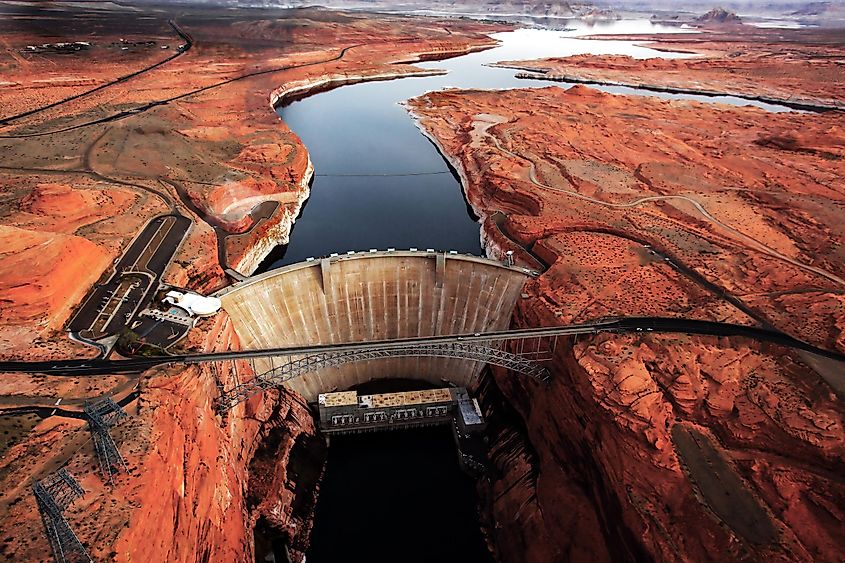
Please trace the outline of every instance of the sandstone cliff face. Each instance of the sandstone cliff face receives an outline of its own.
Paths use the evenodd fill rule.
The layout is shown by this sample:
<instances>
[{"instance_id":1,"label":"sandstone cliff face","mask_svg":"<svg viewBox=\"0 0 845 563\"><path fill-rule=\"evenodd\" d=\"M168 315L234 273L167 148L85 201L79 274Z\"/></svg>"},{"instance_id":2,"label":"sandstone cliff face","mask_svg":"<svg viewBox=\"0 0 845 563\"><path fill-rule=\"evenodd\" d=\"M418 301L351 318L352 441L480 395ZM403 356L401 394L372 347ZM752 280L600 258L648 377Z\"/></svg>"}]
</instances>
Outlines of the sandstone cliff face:
<instances>
[{"instance_id":1,"label":"sandstone cliff face","mask_svg":"<svg viewBox=\"0 0 845 563\"><path fill-rule=\"evenodd\" d=\"M128 461L137 468L131 477L122 480L116 495L137 507L114 544L118 561L254 561L253 527L259 519L267 520L277 532L287 534L290 544L300 547L307 544L310 514L306 511L295 512L296 503L313 504L316 488L297 486L298 477L289 473L291 451L297 443L314 436L315 430L308 409L293 396L283 391L261 394L221 418L213 409L212 401L217 392L216 383L234 377L229 365L216 368L192 368L179 372L152 375L145 383L139 406L139 425L146 428L148 449ZM237 346L237 340L228 320L222 315L208 331L203 347L207 349L228 349ZM241 376L249 371L249 365L239 365Z\"/></svg>"},{"instance_id":2,"label":"sandstone cliff face","mask_svg":"<svg viewBox=\"0 0 845 563\"><path fill-rule=\"evenodd\" d=\"M490 253L511 249L542 262L549 268L526 288L513 319L517 327L537 327L619 315L681 316L751 324L767 322L824 345L837 348L842 340L838 302L841 268L833 259L817 271L796 266L810 246L827 249L842 236L838 222L823 213L806 213L819 195L838 209L845 187L836 176L841 160L810 151L758 152L792 123L808 146L837 146L840 131L832 116L774 115L754 110L607 95L581 86L567 90L437 92L410 102L423 127L461 172L468 199L482 220ZM646 334L609 335L559 342L548 387L495 369L496 383L522 420L523 432L503 432L491 446L496 478L484 492L495 520L491 536L502 561L734 560L833 561L839 557L845 490L839 477L845 458L842 406L830 387L805 358L788 351L739 340ZM790 203L769 209L781 189ZM808 170L820 183L802 181Z\"/></svg>"},{"instance_id":3,"label":"sandstone cliff face","mask_svg":"<svg viewBox=\"0 0 845 563\"><path fill-rule=\"evenodd\" d=\"M478 392L488 426L487 433L491 438L488 454L490 478L479 483L482 523L487 533L491 550L499 561L508 562L595 561L612 561L599 524L599 512L594 509L585 491L578 486L580 477L571 463L558 466L540 464L547 453L539 451L531 441L533 437L522 418L528 397L527 393L513 393L520 386L504 379L502 374L493 373L484 380ZM512 404L514 400L521 401L519 406ZM537 445L545 449L546 443Z\"/></svg>"},{"instance_id":4,"label":"sandstone cliff face","mask_svg":"<svg viewBox=\"0 0 845 563\"><path fill-rule=\"evenodd\" d=\"M510 472L536 472L534 481L503 476L493 484L493 517L502 524L492 536L504 561L625 560L647 558L659 560L806 560L835 561L839 554L845 490L837 476L843 465L842 410L824 382L792 357L777 363L767 350L690 337L630 337L606 336L559 348L550 386L543 386L496 371L496 382L525 420L526 438L537 456L526 470L512 463ZM523 303L515 316L519 325L552 324L556 317L536 301ZM705 437L705 446L685 448L676 435L687 427ZM727 510L717 504L721 494L730 500ZM714 467L711 456L723 460L725 468ZM507 436L492 448L506 447Z\"/></svg>"},{"instance_id":5,"label":"sandstone cliff face","mask_svg":"<svg viewBox=\"0 0 845 563\"><path fill-rule=\"evenodd\" d=\"M63 464L79 479L87 494L67 512L72 527L96 560L137 561L255 561L253 530L259 519L287 541L295 558L305 549L310 529L310 511L316 496L315 480L322 466L321 449L309 411L297 398L281 390L256 396L221 419L212 406L218 382L232 378L231 365L214 368L165 369L148 372L139 383L140 399L126 407L131 417L112 432L130 472L117 474L114 486L103 484L88 444L85 421L52 417L37 425L24 442L5 453L0 467L0 475L9 485L1 500L5 522L15 522L19 533L8 537L2 544L2 555L11 560L38 560L46 556L42 526L30 492L28 472L46 473ZM204 334L194 333L191 345L210 351L237 348L237 339L226 316L207 321ZM249 364L237 366L242 376L249 373Z\"/></svg>"},{"instance_id":6,"label":"sandstone cliff face","mask_svg":"<svg viewBox=\"0 0 845 563\"><path fill-rule=\"evenodd\" d=\"M239 237L228 236L225 240L225 251L228 264L239 272L253 274L273 249L280 245L288 244L293 225L310 193L310 185L314 172L314 166L306 155L307 162L300 179L295 185L295 191L289 193L288 201L281 205L267 219L253 222L253 228L247 233Z\"/></svg>"}]
</instances>

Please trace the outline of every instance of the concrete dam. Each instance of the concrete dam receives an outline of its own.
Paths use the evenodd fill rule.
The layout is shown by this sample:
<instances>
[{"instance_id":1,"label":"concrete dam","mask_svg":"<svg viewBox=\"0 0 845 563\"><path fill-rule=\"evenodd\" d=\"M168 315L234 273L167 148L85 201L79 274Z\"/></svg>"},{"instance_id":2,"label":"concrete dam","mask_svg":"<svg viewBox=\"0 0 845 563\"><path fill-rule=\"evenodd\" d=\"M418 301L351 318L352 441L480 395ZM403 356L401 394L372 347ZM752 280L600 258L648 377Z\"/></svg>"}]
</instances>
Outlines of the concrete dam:
<instances>
[{"instance_id":1,"label":"concrete dam","mask_svg":"<svg viewBox=\"0 0 845 563\"><path fill-rule=\"evenodd\" d=\"M244 349L272 348L299 345L334 344L503 330L508 328L513 310L526 280L533 274L530 270L479 257L439 252L414 250L350 253L289 265L233 285L218 294ZM288 381L286 385L312 403L320 393L342 390L376 379L418 379L440 386L445 381L463 387L471 387L483 367L482 362L440 357L414 357L410 358L380 358L326 368ZM254 365L259 373L273 368L269 360L257 359Z\"/></svg>"}]
</instances>

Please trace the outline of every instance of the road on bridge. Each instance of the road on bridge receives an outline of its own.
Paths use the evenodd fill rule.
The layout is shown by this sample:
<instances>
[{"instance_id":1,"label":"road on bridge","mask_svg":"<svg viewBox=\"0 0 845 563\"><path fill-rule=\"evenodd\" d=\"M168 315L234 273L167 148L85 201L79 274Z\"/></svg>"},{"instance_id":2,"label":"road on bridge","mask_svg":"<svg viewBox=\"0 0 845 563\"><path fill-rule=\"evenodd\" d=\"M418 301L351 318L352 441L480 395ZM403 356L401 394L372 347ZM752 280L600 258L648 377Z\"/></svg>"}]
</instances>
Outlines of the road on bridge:
<instances>
[{"instance_id":1,"label":"road on bridge","mask_svg":"<svg viewBox=\"0 0 845 563\"><path fill-rule=\"evenodd\" d=\"M98 375L120 373L137 373L156 366L171 364L194 364L255 358L280 357L298 357L319 354L372 350L388 350L392 348L406 348L413 345L426 346L455 342L496 344L509 341L592 334L604 332L621 333L653 332L730 337L742 337L808 352L840 362L845 362L845 354L817 347L777 331L741 325L688 319L655 317L631 317L566 326L511 330L496 332L426 337L380 341L223 352L133 358L122 360L90 359L76 359L30 362L0 361L0 372L18 372L73 376ZM845 389L842 382L838 380L829 382L835 388Z\"/></svg>"}]
</instances>

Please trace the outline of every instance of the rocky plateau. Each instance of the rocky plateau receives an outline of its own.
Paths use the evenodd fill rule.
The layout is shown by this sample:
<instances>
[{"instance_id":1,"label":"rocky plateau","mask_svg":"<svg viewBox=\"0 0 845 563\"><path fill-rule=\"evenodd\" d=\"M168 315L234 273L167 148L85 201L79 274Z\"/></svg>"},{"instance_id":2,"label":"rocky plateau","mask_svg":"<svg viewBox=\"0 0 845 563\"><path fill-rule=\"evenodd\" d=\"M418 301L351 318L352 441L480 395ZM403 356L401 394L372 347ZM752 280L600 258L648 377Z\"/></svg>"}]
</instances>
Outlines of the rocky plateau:
<instances>
[{"instance_id":1,"label":"rocky plateau","mask_svg":"<svg viewBox=\"0 0 845 563\"><path fill-rule=\"evenodd\" d=\"M420 74L411 63L488 48L501 25L446 18L417 18L311 9L229 11L206 8L175 14L160 7L0 2L0 186L0 349L4 358L29 359L93 356L96 350L68 339L63 327L74 309L151 217L176 210L191 217L194 226L163 276L166 283L207 293L228 284L226 269L249 275L273 247L285 241L307 195L313 167L301 141L275 114L271 106L342 84ZM606 94L582 85L566 89L553 86L535 90L434 92L411 101L409 109L459 174L491 256L513 249L519 262L545 272L527 285L512 322L515 327L545 326L623 315L679 316L776 328L820 346L845 352L845 183L845 135L841 111L772 114L761 109ZM509 413L491 426L491 477L479 483L487 537L499 562L618 561L840 561L845 540L845 453L840 365L805 354L740 339L640 334L583 337L557 346L551 385L519 380L496 368L480 390L485 406ZM324 452L309 410L298 395L282 388L255 396L224 416L213 409L220 387L237 380L233 370L189 367L90 378L1 374L0 428L9 439L0 447L0 556L11 561L43 560L49 552L30 483L62 466L78 477L87 494L65 513L94 559L124 561L255 561L257 531L281 538L294 562L305 557ZM591 57L506 63L555 77L767 97L842 107L841 36L732 27L741 31L636 39L702 56L676 61ZM123 402L130 417L113 432L129 468L109 486L99 475L81 405L106 393ZM230 319L224 313L199 321L179 350L220 351L240 348ZM550 3L537 9L547 15L570 13L568 3Z\"/></svg>"},{"instance_id":2,"label":"rocky plateau","mask_svg":"<svg viewBox=\"0 0 845 563\"><path fill-rule=\"evenodd\" d=\"M842 210L844 193L841 113L770 113L760 109L607 94L582 86L497 92L441 90L410 101L410 110L463 177L467 198L482 220L491 251L513 248L526 264L546 263L548 270L528 286L513 319L517 326L530 327L625 315L680 316L775 327L833 349L843 350ZM502 561L661 560L733 560L836 561L841 554L843 510L843 409L830 383L838 380L839 368L827 371L802 354L737 340L643 334L582 339L559 350L550 387L521 382L496 368L496 383L524 420L526 452L522 465L503 466L487 492L495 522L494 544Z\"/></svg>"},{"instance_id":3,"label":"rocky plateau","mask_svg":"<svg viewBox=\"0 0 845 563\"><path fill-rule=\"evenodd\" d=\"M619 85L642 89L706 95L729 95L777 103L788 103L800 109L845 109L845 53L842 46L841 30L811 29L790 31L765 29L742 25L720 25L692 33L671 34L656 36L598 36L594 37L634 40L654 49L692 54L691 58L654 58L640 60L625 56L608 55L596 56L585 55L530 61L505 61L496 65L530 71L523 76L573 83Z\"/></svg>"}]
</instances>

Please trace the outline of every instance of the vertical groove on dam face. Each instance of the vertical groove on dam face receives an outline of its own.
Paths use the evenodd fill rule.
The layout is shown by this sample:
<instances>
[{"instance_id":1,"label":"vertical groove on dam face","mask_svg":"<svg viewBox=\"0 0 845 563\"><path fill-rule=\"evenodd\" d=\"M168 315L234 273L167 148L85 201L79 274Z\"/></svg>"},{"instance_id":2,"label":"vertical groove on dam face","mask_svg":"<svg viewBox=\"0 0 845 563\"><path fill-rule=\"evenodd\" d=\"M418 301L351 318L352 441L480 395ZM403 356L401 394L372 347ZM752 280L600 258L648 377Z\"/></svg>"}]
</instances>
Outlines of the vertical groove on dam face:
<instances>
[{"instance_id":1,"label":"vertical groove on dam face","mask_svg":"<svg viewBox=\"0 0 845 563\"><path fill-rule=\"evenodd\" d=\"M509 268L493 260L461 255L441 255L441 271L437 271L438 253L401 251L349 255L291 265L236 284L219 294L224 308L230 317L244 349L314 344L330 344L502 330L508 328L513 309L529 274L520 268ZM345 389L374 379L397 378L421 379L434 383L445 379L463 386L470 386L483 365L458 359L421 357L417 358L390 358L354 363L335 368L327 368L292 381L287 385L308 400L316 400L317 394L334 389ZM257 370L270 369L269 361L256 361Z\"/></svg>"}]
</instances>

